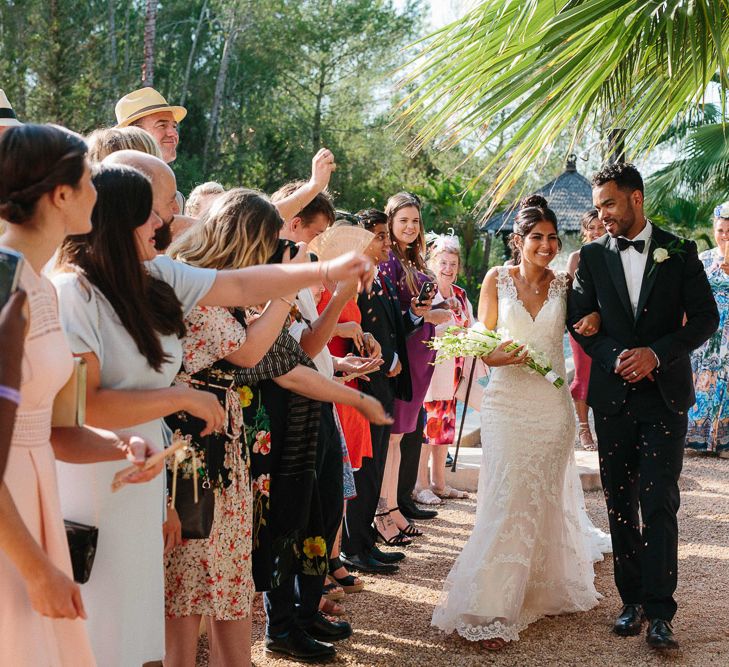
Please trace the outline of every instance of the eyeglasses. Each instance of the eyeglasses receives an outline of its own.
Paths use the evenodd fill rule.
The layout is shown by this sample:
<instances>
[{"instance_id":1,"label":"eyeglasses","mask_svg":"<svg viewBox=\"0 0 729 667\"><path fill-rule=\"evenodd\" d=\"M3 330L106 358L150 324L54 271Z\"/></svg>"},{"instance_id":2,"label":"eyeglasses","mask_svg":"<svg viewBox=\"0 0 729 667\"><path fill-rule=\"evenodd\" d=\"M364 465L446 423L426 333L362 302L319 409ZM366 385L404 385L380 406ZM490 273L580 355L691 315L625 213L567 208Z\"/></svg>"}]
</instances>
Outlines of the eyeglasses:
<instances>
[{"instance_id":1,"label":"eyeglasses","mask_svg":"<svg viewBox=\"0 0 729 667\"><path fill-rule=\"evenodd\" d=\"M729 219L729 201L721 204L714 209L714 217L719 218Z\"/></svg>"}]
</instances>

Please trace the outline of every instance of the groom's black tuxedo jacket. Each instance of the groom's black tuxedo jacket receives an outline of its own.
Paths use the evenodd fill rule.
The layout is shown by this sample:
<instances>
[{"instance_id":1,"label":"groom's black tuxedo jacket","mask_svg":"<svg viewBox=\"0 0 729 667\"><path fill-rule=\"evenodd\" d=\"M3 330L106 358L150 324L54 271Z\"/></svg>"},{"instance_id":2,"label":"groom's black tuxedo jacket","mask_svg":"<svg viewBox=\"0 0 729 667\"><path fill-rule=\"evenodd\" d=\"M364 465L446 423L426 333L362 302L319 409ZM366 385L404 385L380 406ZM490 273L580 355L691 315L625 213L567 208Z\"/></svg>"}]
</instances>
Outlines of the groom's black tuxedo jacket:
<instances>
[{"instance_id":1,"label":"groom's black tuxedo jacket","mask_svg":"<svg viewBox=\"0 0 729 667\"><path fill-rule=\"evenodd\" d=\"M650 347L658 357L659 366L653 373L665 405L673 412L685 412L695 401L689 353L707 340L718 327L719 317L716 304L694 242L682 239L653 225L652 234L637 309L634 317L619 251L615 240L607 235L583 247L569 299L568 328L593 361L588 392L588 404L607 414L615 414L620 410L630 386L614 370L617 357L623 350L638 347ZM593 311L599 311L601 318L600 332L591 337L584 337L574 333L573 326L579 319ZM659 263L654 262L653 255L657 248L672 249L680 248L681 252L671 251L669 258Z\"/></svg>"}]
</instances>

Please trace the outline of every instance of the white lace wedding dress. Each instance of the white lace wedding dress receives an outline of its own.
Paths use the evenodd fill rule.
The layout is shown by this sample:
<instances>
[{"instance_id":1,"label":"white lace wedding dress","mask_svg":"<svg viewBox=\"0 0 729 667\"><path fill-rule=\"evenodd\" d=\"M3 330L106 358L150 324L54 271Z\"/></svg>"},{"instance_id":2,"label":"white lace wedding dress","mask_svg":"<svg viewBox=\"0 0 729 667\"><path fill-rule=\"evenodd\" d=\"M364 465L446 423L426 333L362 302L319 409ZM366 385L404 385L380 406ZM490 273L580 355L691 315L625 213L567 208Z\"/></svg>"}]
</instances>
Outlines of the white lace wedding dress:
<instances>
[{"instance_id":1,"label":"white lace wedding dress","mask_svg":"<svg viewBox=\"0 0 729 667\"><path fill-rule=\"evenodd\" d=\"M575 419L567 385L558 390L544 378L519 366L494 367L484 394L481 413L482 455L475 529L447 577L442 597L433 614L432 624L448 633L454 631L471 641L498 638L514 642L527 625L544 616L588 610L596 605L600 597L594 586L593 560L600 560L602 551L609 551L609 537L592 526L584 508L584 499L574 463ZM559 376L566 377L563 344L568 276L559 272L551 283L545 304L534 320L518 298L516 287L506 267L498 269L498 329L507 330L509 336L547 355Z\"/></svg>"}]
</instances>

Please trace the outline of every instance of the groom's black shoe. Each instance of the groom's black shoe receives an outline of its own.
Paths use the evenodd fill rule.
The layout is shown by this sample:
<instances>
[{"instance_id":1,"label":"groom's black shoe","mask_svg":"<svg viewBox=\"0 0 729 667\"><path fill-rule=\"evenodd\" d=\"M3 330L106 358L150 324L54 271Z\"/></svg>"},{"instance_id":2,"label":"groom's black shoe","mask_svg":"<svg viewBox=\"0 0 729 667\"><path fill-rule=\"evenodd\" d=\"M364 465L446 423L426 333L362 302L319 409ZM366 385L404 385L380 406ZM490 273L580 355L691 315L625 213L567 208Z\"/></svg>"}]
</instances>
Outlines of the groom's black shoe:
<instances>
[{"instance_id":1,"label":"groom's black shoe","mask_svg":"<svg viewBox=\"0 0 729 667\"><path fill-rule=\"evenodd\" d=\"M617 618L613 627L613 632L620 636L635 636L640 634L645 617L643 610L641 605L633 604L628 604L623 607L620 615Z\"/></svg>"},{"instance_id":2,"label":"groom's black shoe","mask_svg":"<svg viewBox=\"0 0 729 667\"><path fill-rule=\"evenodd\" d=\"M674 638L671 624L667 621L659 619L654 619L649 622L649 626L646 633L646 641L651 648L659 650L675 650L679 648L679 644Z\"/></svg>"}]
</instances>

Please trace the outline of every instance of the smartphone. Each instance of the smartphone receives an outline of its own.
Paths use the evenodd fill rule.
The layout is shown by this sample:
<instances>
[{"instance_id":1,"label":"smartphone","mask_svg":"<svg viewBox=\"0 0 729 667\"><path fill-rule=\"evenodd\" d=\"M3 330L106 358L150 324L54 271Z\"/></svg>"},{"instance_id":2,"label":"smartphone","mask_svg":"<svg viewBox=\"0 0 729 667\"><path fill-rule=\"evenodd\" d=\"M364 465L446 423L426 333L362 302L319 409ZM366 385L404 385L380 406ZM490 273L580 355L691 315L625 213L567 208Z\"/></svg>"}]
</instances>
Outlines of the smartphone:
<instances>
[{"instance_id":1,"label":"smartphone","mask_svg":"<svg viewBox=\"0 0 729 667\"><path fill-rule=\"evenodd\" d=\"M0 308L4 307L11 295L17 288L24 259L22 254L13 250L4 248L0 250Z\"/></svg>"},{"instance_id":2,"label":"smartphone","mask_svg":"<svg viewBox=\"0 0 729 667\"><path fill-rule=\"evenodd\" d=\"M422 305L426 301L433 295L436 285L434 282L426 281L421 287L420 292L418 296L418 305Z\"/></svg>"},{"instance_id":3,"label":"smartphone","mask_svg":"<svg viewBox=\"0 0 729 667\"><path fill-rule=\"evenodd\" d=\"M268 264L282 263L287 249L290 251L290 258L293 259L296 255L299 248L297 244L292 241L279 238L277 247L272 256L268 260Z\"/></svg>"}]
</instances>

